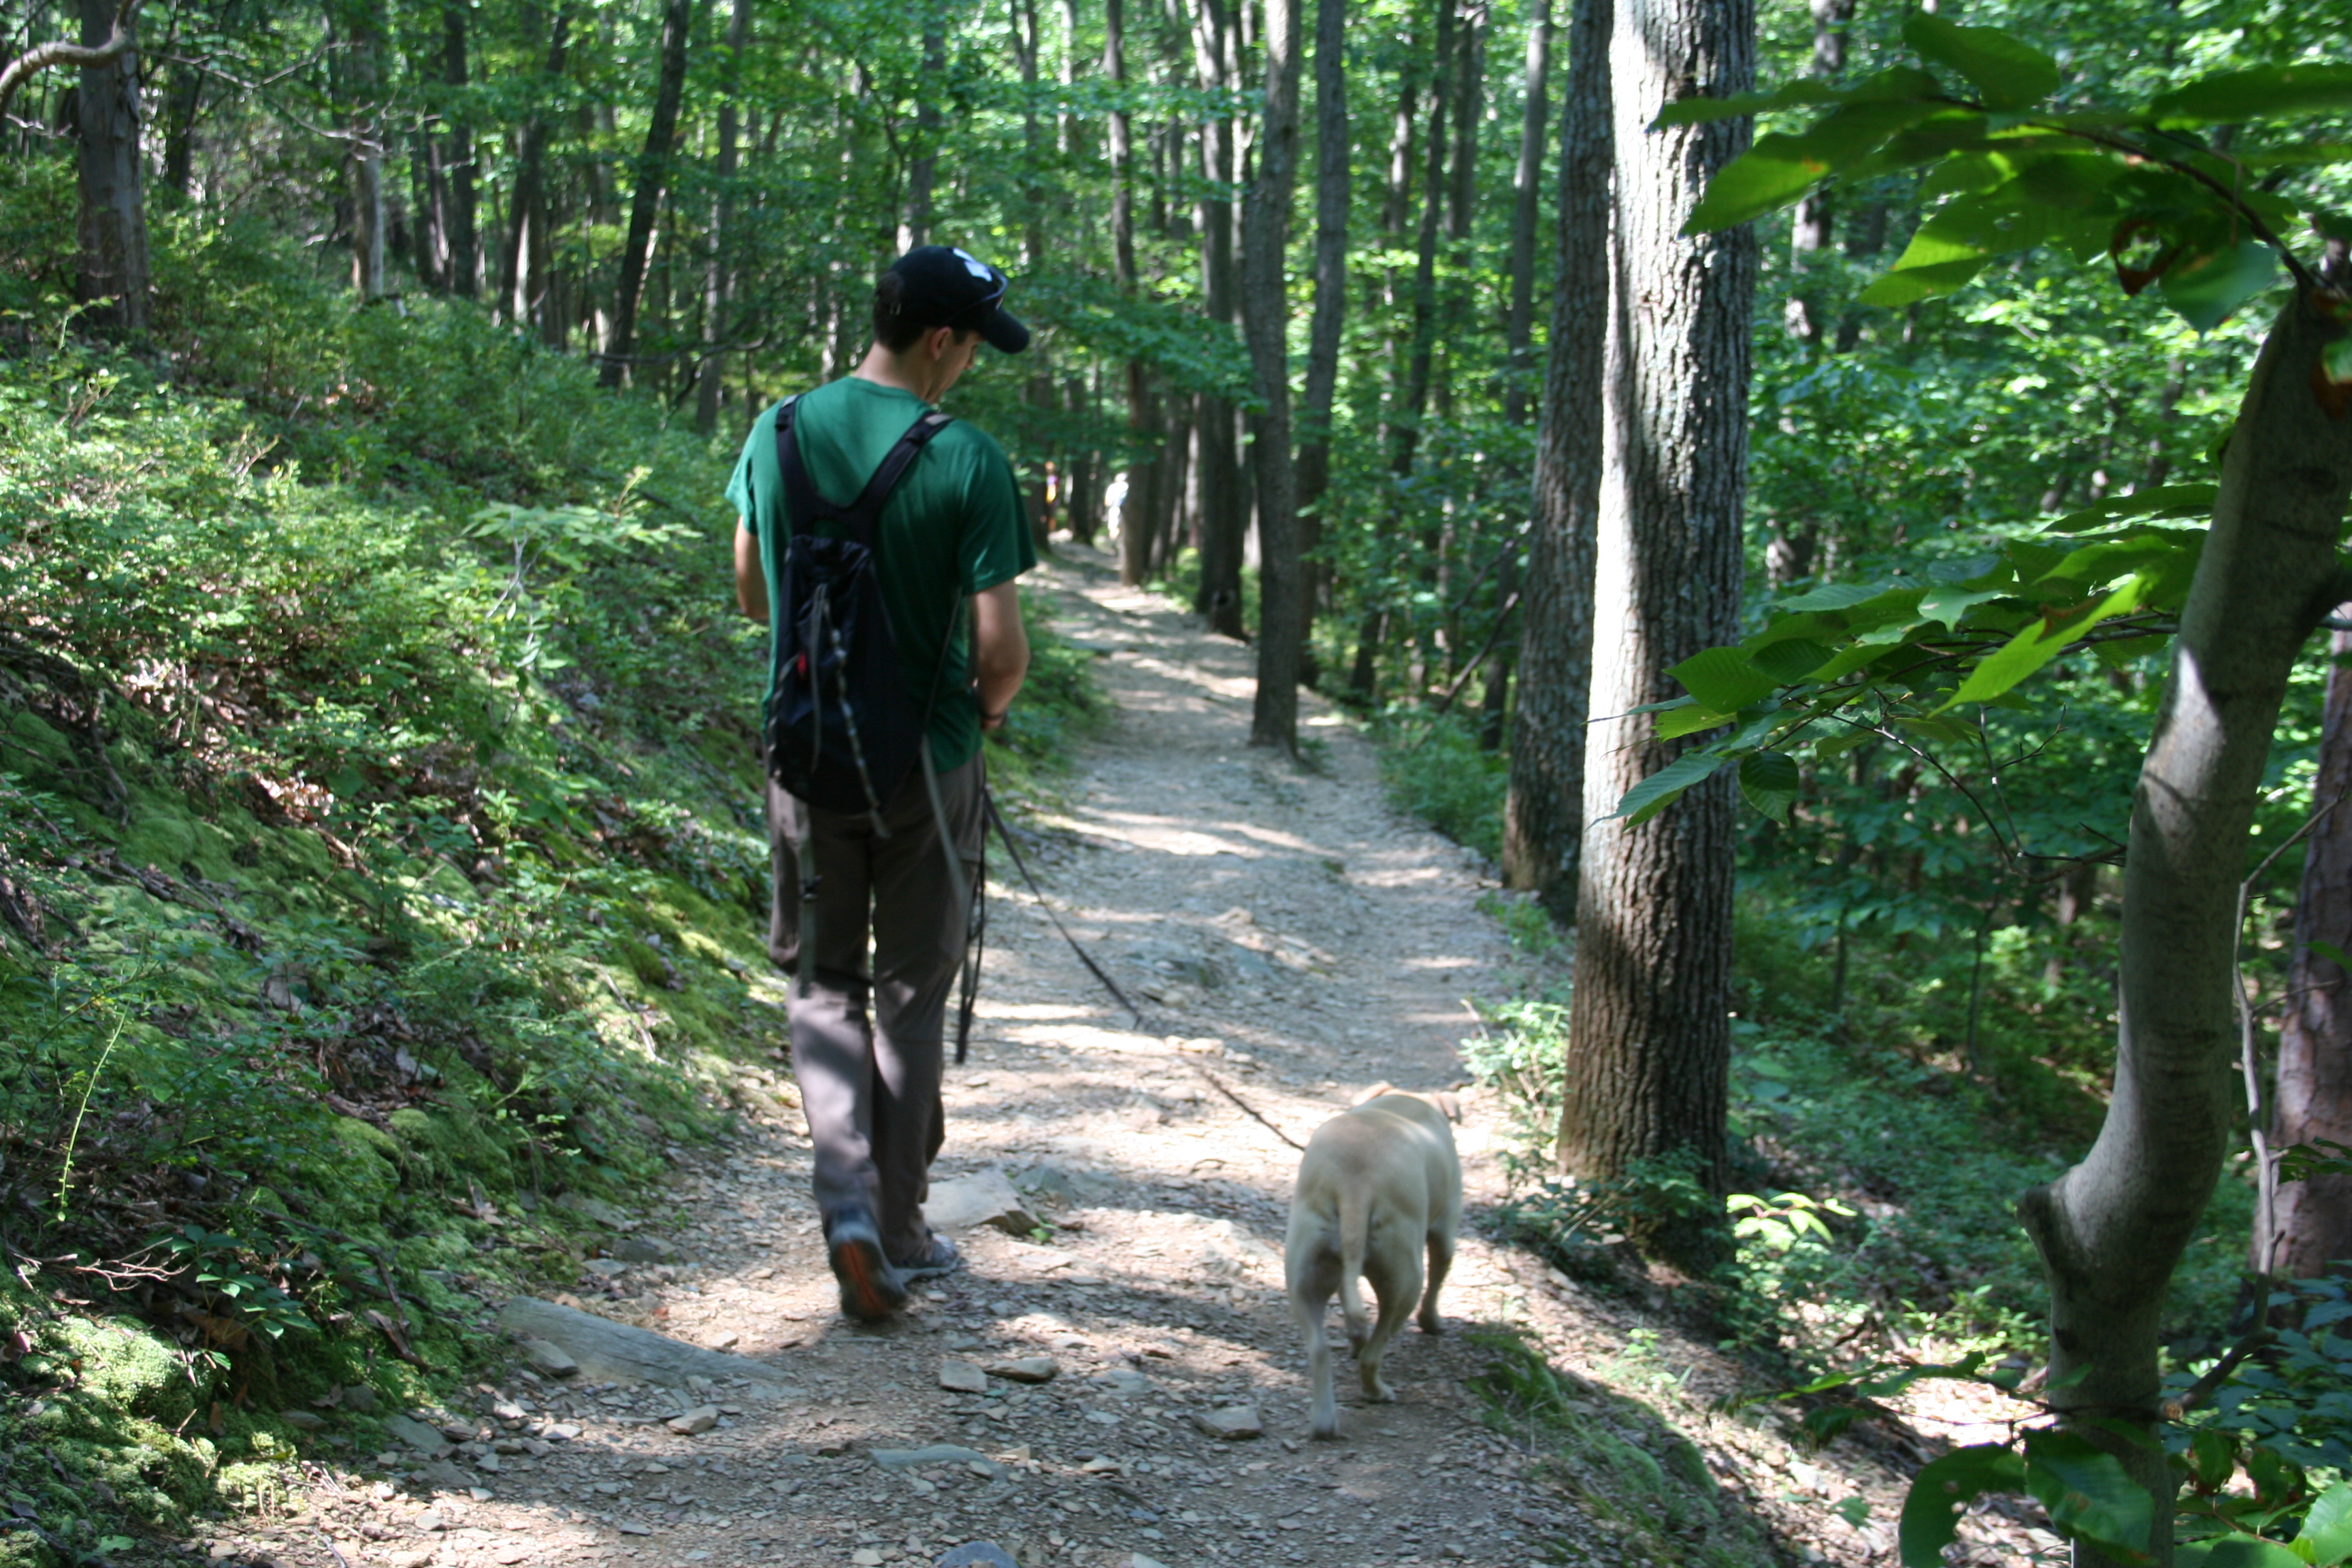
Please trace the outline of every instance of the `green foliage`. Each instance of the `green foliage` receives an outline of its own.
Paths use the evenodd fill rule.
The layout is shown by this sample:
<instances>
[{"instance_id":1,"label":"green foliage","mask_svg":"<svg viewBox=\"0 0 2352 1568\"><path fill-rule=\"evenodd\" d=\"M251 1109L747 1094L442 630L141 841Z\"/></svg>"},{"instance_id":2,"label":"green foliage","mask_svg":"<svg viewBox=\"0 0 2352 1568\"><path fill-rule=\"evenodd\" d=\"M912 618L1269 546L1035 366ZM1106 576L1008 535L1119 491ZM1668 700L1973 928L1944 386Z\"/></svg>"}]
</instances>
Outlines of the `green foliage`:
<instances>
[{"instance_id":1,"label":"green foliage","mask_svg":"<svg viewBox=\"0 0 2352 1568\"><path fill-rule=\"evenodd\" d=\"M1438 714L1418 708L1398 707L1384 714L1375 732L1382 743L1379 755L1382 779L1396 807L1423 819L1439 831L1494 860L1500 860L1502 806L1508 782L1507 755L1481 747L1474 718L1456 714Z\"/></svg>"}]
</instances>

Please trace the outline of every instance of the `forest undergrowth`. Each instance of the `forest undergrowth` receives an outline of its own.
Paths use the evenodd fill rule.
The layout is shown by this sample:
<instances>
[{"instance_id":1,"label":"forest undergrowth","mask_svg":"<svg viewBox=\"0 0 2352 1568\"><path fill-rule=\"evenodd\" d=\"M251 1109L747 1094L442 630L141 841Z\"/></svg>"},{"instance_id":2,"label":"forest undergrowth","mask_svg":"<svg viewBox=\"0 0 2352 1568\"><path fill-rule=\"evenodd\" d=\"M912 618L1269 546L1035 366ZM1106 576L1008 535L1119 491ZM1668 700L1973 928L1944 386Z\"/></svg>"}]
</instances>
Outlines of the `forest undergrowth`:
<instances>
[{"instance_id":1,"label":"forest undergrowth","mask_svg":"<svg viewBox=\"0 0 2352 1568\"><path fill-rule=\"evenodd\" d=\"M448 301L357 303L294 247L255 228L156 220L159 330L134 352L85 341L59 294L74 231L42 216L60 198L51 174L9 168L0 187L0 231L44 239L0 272L0 1500L43 1522L0 1534L0 1563L138 1558L217 1509L258 1503L311 1447L372 1452L372 1417L433 1404L488 1354L485 1296L571 1282L581 1260L643 1221L656 1180L690 1144L726 1136L734 1109L793 1095L777 1058L783 993L764 955L768 864L753 742L764 637L727 600L729 438L698 440L656 399L599 392L592 370ZM1070 737L1096 718L1082 657L1041 625L1021 724L991 754L1001 795L1048 794Z\"/></svg>"}]
</instances>

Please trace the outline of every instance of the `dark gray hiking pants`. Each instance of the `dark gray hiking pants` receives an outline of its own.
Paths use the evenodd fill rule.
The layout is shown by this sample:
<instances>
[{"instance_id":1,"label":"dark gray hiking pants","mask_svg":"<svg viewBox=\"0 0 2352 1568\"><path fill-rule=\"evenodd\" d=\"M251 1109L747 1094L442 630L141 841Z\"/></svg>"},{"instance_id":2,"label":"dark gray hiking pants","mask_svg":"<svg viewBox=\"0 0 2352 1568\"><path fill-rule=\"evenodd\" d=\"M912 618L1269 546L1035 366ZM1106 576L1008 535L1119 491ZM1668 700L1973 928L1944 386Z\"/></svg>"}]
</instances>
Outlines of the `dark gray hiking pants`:
<instances>
[{"instance_id":1,"label":"dark gray hiking pants","mask_svg":"<svg viewBox=\"0 0 2352 1568\"><path fill-rule=\"evenodd\" d=\"M771 957L785 973L799 973L803 896L796 845L806 809L817 883L810 984L795 984L790 1009L791 1054L814 1147L814 1195L826 1228L847 1212L871 1215L888 1255L903 1262L928 1252L929 1236L921 1214L929 1165L945 1138L940 1090L946 1008L963 953L969 910L957 905L925 779L918 768L894 795L882 816L889 836L877 836L868 817L809 809L770 782L767 801L772 869ZM982 824L983 759L977 757L938 778L947 827L970 880L978 875Z\"/></svg>"}]
</instances>

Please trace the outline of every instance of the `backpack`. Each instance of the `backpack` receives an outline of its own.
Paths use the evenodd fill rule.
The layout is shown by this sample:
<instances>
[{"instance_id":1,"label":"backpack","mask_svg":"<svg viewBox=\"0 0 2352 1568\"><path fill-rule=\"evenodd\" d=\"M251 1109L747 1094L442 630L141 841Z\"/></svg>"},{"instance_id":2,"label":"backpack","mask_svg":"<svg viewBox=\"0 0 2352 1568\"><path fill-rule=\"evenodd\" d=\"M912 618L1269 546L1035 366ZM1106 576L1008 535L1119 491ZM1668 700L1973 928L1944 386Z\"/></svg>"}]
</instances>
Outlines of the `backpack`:
<instances>
[{"instance_id":1,"label":"backpack","mask_svg":"<svg viewBox=\"0 0 2352 1568\"><path fill-rule=\"evenodd\" d=\"M925 413L898 439L856 500L844 508L826 502L810 479L793 437L793 398L782 404L774 425L784 501L779 604L773 610L781 653L765 708L763 732L768 772L785 791L819 810L871 815L879 828L880 812L921 758L939 677L919 707L909 693L882 597L876 554L877 528L890 492L927 444L952 417L936 411ZM819 536L814 530L824 523L838 523L840 537ZM941 672L953 629L942 644Z\"/></svg>"}]
</instances>

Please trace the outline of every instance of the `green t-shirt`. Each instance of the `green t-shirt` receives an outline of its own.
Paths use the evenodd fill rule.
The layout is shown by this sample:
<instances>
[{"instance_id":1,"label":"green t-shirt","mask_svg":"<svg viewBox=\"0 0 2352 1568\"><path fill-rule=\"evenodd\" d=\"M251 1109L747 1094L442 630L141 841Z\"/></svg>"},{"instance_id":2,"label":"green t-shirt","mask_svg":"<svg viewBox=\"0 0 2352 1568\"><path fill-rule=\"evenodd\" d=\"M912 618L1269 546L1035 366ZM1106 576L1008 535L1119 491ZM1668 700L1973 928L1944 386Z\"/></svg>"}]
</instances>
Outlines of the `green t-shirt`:
<instances>
[{"instance_id":1,"label":"green t-shirt","mask_svg":"<svg viewBox=\"0 0 2352 1568\"><path fill-rule=\"evenodd\" d=\"M1035 552L1012 466L992 437L958 419L935 435L890 494L877 531L877 569L882 596L910 692L919 705L928 694L962 598L1011 580L1037 565ZM803 395L795 405L794 437L813 484L827 501L845 506L860 493L896 441L931 406L909 392L848 376ZM781 605L779 540L789 535L776 449L774 407L753 426L726 491L745 528L760 538L770 605ZM971 675L967 640L959 635L949 647L928 727L932 760L941 772L960 766L980 749L978 710L969 695ZM770 689L773 689L781 640L772 634Z\"/></svg>"}]
</instances>

